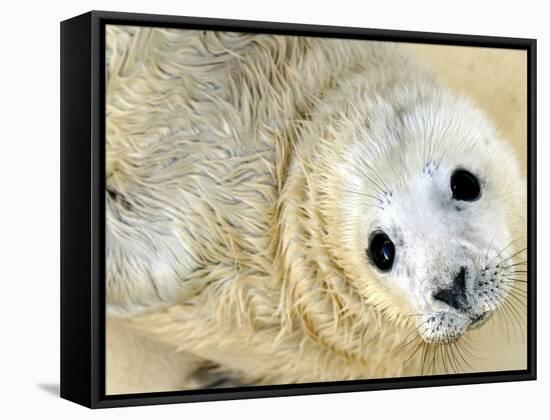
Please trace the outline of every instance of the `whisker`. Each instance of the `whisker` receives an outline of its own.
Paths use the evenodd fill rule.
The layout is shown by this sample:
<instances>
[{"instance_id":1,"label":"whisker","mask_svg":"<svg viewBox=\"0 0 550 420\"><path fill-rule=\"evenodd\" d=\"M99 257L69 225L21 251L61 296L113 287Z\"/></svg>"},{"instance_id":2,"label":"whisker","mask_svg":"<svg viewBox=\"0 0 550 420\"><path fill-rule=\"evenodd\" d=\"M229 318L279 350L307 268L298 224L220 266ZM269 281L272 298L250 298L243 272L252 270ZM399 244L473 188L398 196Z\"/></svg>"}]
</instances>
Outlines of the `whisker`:
<instances>
[{"instance_id":1,"label":"whisker","mask_svg":"<svg viewBox=\"0 0 550 420\"><path fill-rule=\"evenodd\" d=\"M509 292L512 293L518 293L518 295L523 297L527 297L527 290L511 285L507 286L510 288Z\"/></svg>"},{"instance_id":2,"label":"whisker","mask_svg":"<svg viewBox=\"0 0 550 420\"><path fill-rule=\"evenodd\" d=\"M383 203L383 200L376 196L369 194L357 191L349 190L342 190L347 193L354 194L361 196L365 196L366 197L371 198L380 202L381 203Z\"/></svg>"},{"instance_id":3,"label":"whisker","mask_svg":"<svg viewBox=\"0 0 550 420\"><path fill-rule=\"evenodd\" d=\"M432 375L435 375L437 373L436 370L437 366L436 365L438 351L440 348L440 346L436 344L436 345L433 346L432 359L432 360L430 363L430 371Z\"/></svg>"},{"instance_id":4,"label":"whisker","mask_svg":"<svg viewBox=\"0 0 550 420\"><path fill-rule=\"evenodd\" d=\"M448 345L450 345L446 342L440 345L441 348L440 348L442 372L440 373L446 374L450 373L449 362L448 357ZM447 338L444 339L447 340Z\"/></svg>"},{"instance_id":5,"label":"whisker","mask_svg":"<svg viewBox=\"0 0 550 420\"><path fill-rule=\"evenodd\" d=\"M520 262L503 267L499 267L503 270L516 266L525 265L529 264L528 263L527 261L522 261L524 262Z\"/></svg>"},{"instance_id":6,"label":"whisker","mask_svg":"<svg viewBox=\"0 0 550 420\"><path fill-rule=\"evenodd\" d=\"M519 305L523 308L526 308L526 304L527 305L525 300L526 296L522 295L518 295L514 294L519 292L516 291L510 291L508 295L509 296L515 299L518 305Z\"/></svg>"},{"instance_id":7,"label":"whisker","mask_svg":"<svg viewBox=\"0 0 550 420\"><path fill-rule=\"evenodd\" d=\"M470 358L478 360L482 360L480 358L472 353L472 351L479 353L479 351L477 348L473 347L473 345L465 339L456 342L461 344L460 345L460 346L463 350Z\"/></svg>"},{"instance_id":8,"label":"whisker","mask_svg":"<svg viewBox=\"0 0 550 420\"><path fill-rule=\"evenodd\" d=\"M518 312L518 310L514 304L511 300L507 299L505 305L507 306L512 317L515 322L515 325L517 325L521 333L523 339L525 339L525 337L523 325L521 321L521 316Z\"/></svg>"},{"instance_id":9,"label":"whisker","mask_svg":"<svg viewBox=\"0 0 550 420\"><path fill-rule=\"evenodd\" d=\"M500 265L513 258L523 252L527 250L528 248L526 247L522 249L513 254L506 258L498 262L496 266Z\"/></svg>"},{"instance_id":10,"label":"whisker","mask_svg":"<svg viewBox=\"0 0 550 420\"><path fill-rule=\"evenodd\" d=\"M415 349L412 353L407 359L405 362L406 365L414 356L418 351L425 343L422 339L419 344L415 347ZM422 369L421 367L421 371L422 373Z\"/></svg>"},{"instance_id":11,"label":"whisker","mask_svg":"<svg viewBox=\"0 0 550 420\"><path fill-rule=\"evenodd\" d=\"M511 329L513 325L513 322L512 317L508 308L506 300L502 306L502 308L501 312L505 317L505 324L507 327L507 335L508 339L507 342L511 344L512 335L512 331Z\"/></svg>"},{"instance_id":12,"label":"whisker","mask_svg":"<svg viewBox=\"0 0 550 420\"><path fill-rule=\"evenodd\" d=\"M451 352L452 347L452 343L446 343L445 346L443 353L445 361L446 361L446 365L445 367L445 363L443 367L445 368L445 373L456 373L456 369L453 364L453 356Z\"/></svg>"},{"instance_id":13,"label":"whisker","mask_svg":"<svg viewBox=\"0 0 550 420\"><path fill-rule=\"evenodd\" d=\"M460 341L462 340L458 340L456 343L457 349L458 352L465 364L468 369L473 370L473 368L467 359L465 359L462 353L466 353L467 354L469 353L465 347L465 345ZM473 358L471 357L473 356L469 355L470 358Z\"/></svg>"},{"instance_id":14,"label":"whisker","mask_svg":"<svg viewBox=\"0 0 550 420\"><path fill-rule=\"evenodd\" d=\"M510 278L506 280L501 280L501 282L506 283L515 283L528 284L528 282L527 280L523 280L514 278Z\"/></svg>"},{"instance_id":15,"label":"whisker","mask_svg":"<svg viewBox=\"0 0 550 420\"><path fill-rule=\"evenodd\" d=\"M354 162L350 160L348 160L349 163L359 174L360 175L364 177L372 183L378 190L383 196L384 192L384 188L382 187L374 180L372 176L368 174L364 168L367 167L368 169L372 171L372 169L369 164L365 162L365 164L363 168L359 166Z\"/></svg>"},{"instance_id":16,"label":"whisker","mask_svg":"<svg viewBox=\"0 0 550 420\"><path fill-rule=\"evenodd\" d=\"M484 260L487 260L489 252L498 233L498 230L494 235L487 249Z\"/></svg>"},{"instance_id":17,"label":"whisker","mask_svg":"<svg viewBox=\"0 0 550 420\"><path fill-rule=\"evenodd\" d=\"M428 357L432 348L431 344L427 343L426 344L423 349L422 354L422 366L420 369L423 375L425 371L427 375L426 366L426 362L428 361Z\"/></svg>"},{"instance_id":18,"label":"whisker","mask_svg":"<svg viewBox=\"0 0 550 420\"><path fill-rule=\"evenodd\" d=\"M405 344L401 346L394 352L399 353L402 351L411 344L421 338L421 336L419 332L418 335L409 341ZM412 331L412 332L408 334L406 338L403 340L405 340L413 333L418 331Z\"/></svg>"},{"instance_id":19,"label":"whisker","mask_svg":"<svg viewBox=\"0 0 550 420\"><path fill-rule=\"evenodd\" d=\"M487 265L487 266L491 267L495 267L490 264L496 259L507 249L511 246L514 245L512 244L518 240L516 239L514 240L513 240L507 245L495 256L491 259Z\"/></svg>"},{"instance_id":20,"label":"whisker","mask_svg":"<svg viewBox=\"0 0 550 420\"><path fill-rule=\"evenodd\" d=\"M459 359L459 357L462 358L462 356L458 350L456 342L452 342L450 346L450 351L452 356L453 364L453 368L455 373L459 373L458 372L463 370L463 368ZM458 358L457 356L458 353Z\"/></svg>"}]
</instances>

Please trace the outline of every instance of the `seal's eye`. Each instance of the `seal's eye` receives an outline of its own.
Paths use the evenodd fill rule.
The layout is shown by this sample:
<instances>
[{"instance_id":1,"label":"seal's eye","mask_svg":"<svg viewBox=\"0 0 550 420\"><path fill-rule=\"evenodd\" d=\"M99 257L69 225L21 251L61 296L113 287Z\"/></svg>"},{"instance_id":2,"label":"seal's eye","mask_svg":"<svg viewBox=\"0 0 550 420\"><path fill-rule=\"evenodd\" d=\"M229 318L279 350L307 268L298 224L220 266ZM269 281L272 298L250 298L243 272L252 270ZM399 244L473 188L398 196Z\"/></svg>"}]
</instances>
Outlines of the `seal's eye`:
<instances>
[{"instance_id":1,"label":"seal's eye","mask_svg":"<svg viewBox=\"0 0 550 420\"><path fill-rule=\"evenodd\" d=\"M463 201L476 201L480 196L481 191L479 182L476 176L466 170L458 169L453 172L451 177L450 184L453 195L453 199Z\"/></svg>"},{"instance_id":2,"label":"seal's eye","mask_svg":"<svg viewBox=\"0 0 550 420\"><path fill-rule=\"evenodd\" d=\"M374 265L382 271L389 271L392 267L395 255L395 246L388 236L382 232L375 232L371 238L367 253Z\"/></svg>"}]
</instances>

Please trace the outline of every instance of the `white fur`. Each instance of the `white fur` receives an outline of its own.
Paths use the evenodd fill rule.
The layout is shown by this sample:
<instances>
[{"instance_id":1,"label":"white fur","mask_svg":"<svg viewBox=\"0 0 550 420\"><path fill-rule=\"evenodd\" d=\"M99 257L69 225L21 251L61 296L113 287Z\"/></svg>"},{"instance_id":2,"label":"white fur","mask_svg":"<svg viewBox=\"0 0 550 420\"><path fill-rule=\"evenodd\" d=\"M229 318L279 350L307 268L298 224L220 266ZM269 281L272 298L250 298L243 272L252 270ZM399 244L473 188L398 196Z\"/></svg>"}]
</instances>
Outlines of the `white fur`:
<instances>
[{"instance_id":1,"label":"white fur","mask_svg":"<svg viewBox=\"0 0 550 420\"><path fill-rule=\"evenodd\" d=\"M525 187L514 158L479 109L438 85L424 68L394 45L374 42L214 32L108 27L107 144L107 300L110 313L134 317L136 325L156 332L160 339L211 362L247 383L281 383L418 374L425 366L425 358L438 348L450 348L468 330L475 315L501 307L510 291L506 268L491 274L500 290L477 285L486 266L513 256L521 247L525 233ZM460 266L468 267L467 292L472 306L467 314L452 310L433 300L434 291L446 286ZM383 274L371 264L366 254L371 233L381 227L396 243L396 260L391 272ZM482 183L482 198L472 204L454 201L449 186L450 174L459 166L477 175ZM416 355L401 350L413 332L426 346ZM467 367L456 362L454 370L467 371Z\"/></svg>"}]
</instances>

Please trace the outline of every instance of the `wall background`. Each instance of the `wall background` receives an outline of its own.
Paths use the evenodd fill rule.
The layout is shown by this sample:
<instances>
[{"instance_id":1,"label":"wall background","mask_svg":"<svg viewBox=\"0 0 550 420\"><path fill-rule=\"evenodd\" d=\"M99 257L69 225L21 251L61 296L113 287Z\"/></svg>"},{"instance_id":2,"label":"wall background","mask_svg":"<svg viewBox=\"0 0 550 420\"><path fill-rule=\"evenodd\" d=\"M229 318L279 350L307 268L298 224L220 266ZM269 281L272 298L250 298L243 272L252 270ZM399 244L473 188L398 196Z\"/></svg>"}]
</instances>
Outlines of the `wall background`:
<instances>
[{"instance_id":1,"label":"wall background","mask_svg":"<svg viewBox=\"0 0 550 420\"><path fill-rule=\"evenodd\" d=\"M546 181L550 179L548 135L548 82L544 75L550 74L550 29L545 18L543 3L528 0L512 3L465 0L453 3L432 1L356 2L342 0L328 3L284 0L269 2L206 0L191 2L160 0L149 2L141 0L84 0L77 3L63 4L18 1L6 4L0 29L2 63L0 67L3 111L0 142L0 178L2 195L0 225L1 256L0 261L2 331L0 353L2 418L32 418L45 415L58 418L182 418L331 418L347 416L357 418L429 418L461 419L466 415L476 418L486 417L503 419L529 416L545 410L547 396L550 390L550 366L545 356L548 351L548 329L545 322L550 316L548 306L543 306L548 290L546 280L550 274L544 258L548 251L545 239L550 233L549 222L544 217L550 210L550 198L544 194ZM59 21L91 9L127 11L320 24L538 38L538 158L539 164L538 221L539 380L535 382L514 383L240 401L107 410L92 412L57 398L59 376ZM506 107L495 112L509 112Z\"/></svg>"}]
</instances>

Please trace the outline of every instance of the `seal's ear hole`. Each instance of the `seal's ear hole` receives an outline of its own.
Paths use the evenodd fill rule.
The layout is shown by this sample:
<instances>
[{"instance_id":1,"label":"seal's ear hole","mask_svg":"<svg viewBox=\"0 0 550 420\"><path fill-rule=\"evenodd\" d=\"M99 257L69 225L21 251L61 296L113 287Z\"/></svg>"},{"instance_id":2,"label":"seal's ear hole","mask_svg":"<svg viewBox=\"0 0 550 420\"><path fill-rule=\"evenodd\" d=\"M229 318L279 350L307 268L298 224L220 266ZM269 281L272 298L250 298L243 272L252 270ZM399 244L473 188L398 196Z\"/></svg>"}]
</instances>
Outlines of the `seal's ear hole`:
<instances>
[{"instance_id":1,"label":"seal's ear hole","mask_svg":"<svg viewBox=\"0 0 550 420\"><path fill-rule=\"evenodd\" d=\"M372 234L367 252L368 257L375 266L382 271L389 271L392 267L395 256L395 246L389 237L384 232L378 231Z\"/></svg>"},{"instance_id":2,"label":"seal's ear hole","mask_svg":"<svg viewBox=\"0 0 550 420\"><path fill-rule=\"evenodd\" d=\"M463 169L458 169L453 172L450 181L450 185L453 196L453 199L461 201L474 201L480 198L481 193L481 189L479 181L477 177L471 173Z\"/></svg>"}]
</instances>

